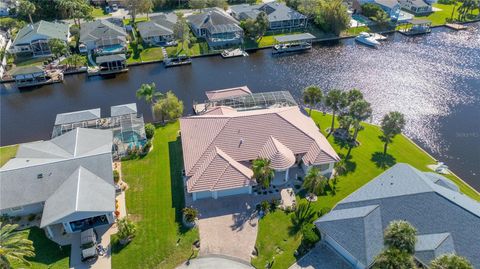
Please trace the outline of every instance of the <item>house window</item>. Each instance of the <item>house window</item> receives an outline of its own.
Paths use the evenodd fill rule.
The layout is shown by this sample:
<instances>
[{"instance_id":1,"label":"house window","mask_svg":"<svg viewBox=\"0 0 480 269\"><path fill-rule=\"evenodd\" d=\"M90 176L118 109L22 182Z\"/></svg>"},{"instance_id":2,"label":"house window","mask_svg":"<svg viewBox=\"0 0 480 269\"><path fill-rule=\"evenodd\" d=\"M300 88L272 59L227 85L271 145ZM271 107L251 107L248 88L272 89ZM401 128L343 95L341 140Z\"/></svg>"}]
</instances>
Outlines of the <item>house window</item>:
<instances>
[{"instance_id":1,"label":"house window","mask_svg":"<svg viewBox=\"0 0 480 269\"><path fill-rule=\"evenodd\" d=\"M323 164L319 165L319 167L320 171L324 171L329 169L329 164Z\"/></svg>"},{"instance_id":2,"label":"house window","mask_svg":"<svg viewBox=\"0 0 480 269\"><path fill-rule=\"evenodd\" d=\"M16 212L23 211L23 207L21 206L17 207L14 207L10 209L12 212Z\"/></svg>"}]
</instances>

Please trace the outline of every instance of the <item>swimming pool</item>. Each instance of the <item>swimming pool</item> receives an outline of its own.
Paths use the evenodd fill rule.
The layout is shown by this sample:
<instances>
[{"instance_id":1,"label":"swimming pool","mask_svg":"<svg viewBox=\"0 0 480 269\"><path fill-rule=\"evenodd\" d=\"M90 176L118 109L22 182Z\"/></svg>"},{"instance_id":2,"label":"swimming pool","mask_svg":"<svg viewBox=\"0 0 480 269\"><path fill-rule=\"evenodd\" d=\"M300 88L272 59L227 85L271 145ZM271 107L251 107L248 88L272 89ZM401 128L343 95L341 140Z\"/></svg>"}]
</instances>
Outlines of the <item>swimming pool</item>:
<instances>
[{"instance_id":1,"label":"swimming pool","mask_svg":"<svg viewBox=\"0 0 480 269\"><path fill-rule=\"evenodd\" d=\"M146 142L137 132L133 131L126 131L124 132L120 132L115 135L115 138L119 140L126 146L130 149L135 148L139 148L144 146Z\"/></svg>"}]
</instances>

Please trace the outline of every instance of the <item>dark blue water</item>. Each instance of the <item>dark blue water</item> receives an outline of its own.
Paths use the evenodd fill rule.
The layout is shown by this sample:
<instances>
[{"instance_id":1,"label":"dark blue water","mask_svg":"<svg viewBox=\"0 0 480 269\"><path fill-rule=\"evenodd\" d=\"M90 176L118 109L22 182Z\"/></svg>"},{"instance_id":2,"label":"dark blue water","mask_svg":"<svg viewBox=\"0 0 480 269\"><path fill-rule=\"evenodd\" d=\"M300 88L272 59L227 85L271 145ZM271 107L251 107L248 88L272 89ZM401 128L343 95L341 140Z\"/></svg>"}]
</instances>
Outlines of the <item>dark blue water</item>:
<instances>
[{"instance_id":1,"label":"dark blue water","mask_svg":"<svg viewBox=\"0 0 480 269\"><path fill-rule=\"evenodd\" d=\"M247 85L254 91L289 90L298 100L303 87L316 83L325 90L336 88L347 90L353 88L362 90L367 100L372 103L374 110L373 122L377 123L382 116L389 111L396 110L405 114L408 122L405 133L477 189L480 189L480 24L476 23L467 31L457 32L443 28L435 28L432 34L410 38L397 34L393 35L377 50L357 44L351 39L328 45L318 45L309 53L278 58L273 58L268 50L259 51L247 57L224 60L219 56L194 59L194 63L190 66L165 69L161 64L154 64L132 67L128 73L120 75L113 79L87 78L84 74L67 76L64 83L47 86L27 92L18 92L13 85L2 85L0 97L0 144L5 145L41 139L49 139L56 113L100 107L104 115L108 115L110 106L136 101L135 92L142 83L154 81L161 91L172 90L184 101L187 113L191 112L192 102L205 100L204 91L242 85ZM138 105L146 120L150 120L150 111L143 101L139 101Z\"/></svg>"}]
</instances>

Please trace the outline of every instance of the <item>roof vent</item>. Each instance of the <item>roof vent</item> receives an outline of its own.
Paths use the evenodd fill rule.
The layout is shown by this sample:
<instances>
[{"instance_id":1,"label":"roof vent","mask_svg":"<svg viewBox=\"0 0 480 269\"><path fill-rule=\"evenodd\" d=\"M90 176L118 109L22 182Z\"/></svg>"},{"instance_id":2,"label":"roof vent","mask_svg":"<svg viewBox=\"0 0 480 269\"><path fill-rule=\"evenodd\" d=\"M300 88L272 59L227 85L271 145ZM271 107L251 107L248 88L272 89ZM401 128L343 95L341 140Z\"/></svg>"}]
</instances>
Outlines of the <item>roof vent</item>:
<instances>
[{"instance_id":1,"label":"roof vent","mask_svg":"<svg viewBox=\"0 0 480 269\"><path fill-rule=\"evenodd\" d=\"M239 147L243 144L244 140L243 142L243 138L241 138L239 143Z\"/></svg>"}]
</instances>

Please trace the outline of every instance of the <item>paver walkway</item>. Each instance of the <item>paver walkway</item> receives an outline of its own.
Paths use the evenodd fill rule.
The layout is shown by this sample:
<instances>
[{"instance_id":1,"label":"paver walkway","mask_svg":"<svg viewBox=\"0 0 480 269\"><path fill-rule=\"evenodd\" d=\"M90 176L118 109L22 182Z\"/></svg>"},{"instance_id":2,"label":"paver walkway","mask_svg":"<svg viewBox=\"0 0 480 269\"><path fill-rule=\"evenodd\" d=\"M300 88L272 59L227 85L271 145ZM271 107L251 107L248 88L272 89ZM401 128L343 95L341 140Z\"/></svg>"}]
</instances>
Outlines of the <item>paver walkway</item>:
<instances>
[{"instance_id":1,"label":"paver walkway","mask_svg":"<svg viewBox=\"0 0 480 269\"><path fill-rule=\"evenodd\" d=\"M220 257L201 257L196 259L191 260L188 265L185 263L176 268L179 269L211 269L215 268L236 269L253 269L253 267L245 263L236 261L231 259Z\"/></svg>"},{"instance_id":2,"label":"paver walkway","mask_svg":"<svg viewBox=\"0 0 480 269\"><path fill-rule=\"evenodd\" d=\"M192 205L200 211L199 222L200 246L200 256L205 256L213 254L218 254L232 257L240 259L249 263L250 262L251 254L254 249L256 239L258 231L258 219L253 215L255 210L255 205L266 199L271 199L271 197L248 195L237 195L235 196L225 197L217 199L208 199L196 200Z\"/></svg>"}]
</instances>

